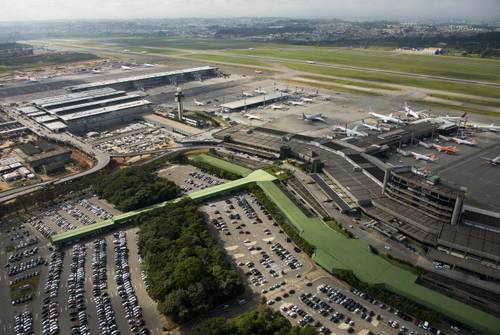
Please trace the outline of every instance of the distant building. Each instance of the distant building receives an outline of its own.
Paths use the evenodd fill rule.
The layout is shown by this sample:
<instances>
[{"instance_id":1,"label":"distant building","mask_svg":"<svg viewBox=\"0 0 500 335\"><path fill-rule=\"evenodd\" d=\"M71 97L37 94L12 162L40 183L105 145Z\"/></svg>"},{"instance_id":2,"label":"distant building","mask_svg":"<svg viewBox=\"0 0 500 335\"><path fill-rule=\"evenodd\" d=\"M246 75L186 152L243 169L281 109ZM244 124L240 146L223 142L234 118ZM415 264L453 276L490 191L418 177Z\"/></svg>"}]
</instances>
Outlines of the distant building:
<instances>
[{"instance_id":1,"label":"distant building","mask_svg":"<svg viewBox=\"0 0 500 335\"><path fill-rule=\"evenodd\" d=\"M55 132L67 130L76 133L82 133L109 127L118 124L140 119L142 114L150 112L151 108L151 103L140 95L136 94L128 94L124 91L120 91L109 88L98 89L33 100L32 102L37 111L35 112L31 109L25 109L34 120Z\"/></svg>"}]
</instances>

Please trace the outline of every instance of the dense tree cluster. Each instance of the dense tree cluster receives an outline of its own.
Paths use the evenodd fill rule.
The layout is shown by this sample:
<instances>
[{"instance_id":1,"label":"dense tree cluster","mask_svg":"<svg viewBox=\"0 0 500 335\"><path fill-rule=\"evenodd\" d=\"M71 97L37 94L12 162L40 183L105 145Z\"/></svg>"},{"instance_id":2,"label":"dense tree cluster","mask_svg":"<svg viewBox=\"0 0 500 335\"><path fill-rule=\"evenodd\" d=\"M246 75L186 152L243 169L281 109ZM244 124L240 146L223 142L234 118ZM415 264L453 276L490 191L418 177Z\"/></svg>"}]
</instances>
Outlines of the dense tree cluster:
<instances>
[{"instance_id":1,"label":"dense tree cluster","mask_svg":"<svg viewBox=\"0 0 500 335\"><path fill-rule=\"evenodd\" d=\"M307 326L303 328L293 327L288 320L279 313L273 311L264 305L260 305L256 309L252 310L232 319L216 318L212 318L205 320L192 330L192 335L315 335L319 333L311 326Z\"/></svg>"},{"instance_id":2,"label":"dense tree cluster","mask_svg":"<svg viewBox=\"0 0 500 335\"><path fill-rule=\"evenodd\" d=\"M229 263L224 252L209 233L203 214L197 210L196 205L187 201L176 204L171 204L150 214L145 215L140 219L139 250L148 279L149 286L148 290L151 297L158 302L159 311L178 323L183 323L205 312L243 292L244 288L242 281L237 272Z\"/></svg>"},{"instance_id":3,"label":"dense tree cluster","mask_svg":"<svg viewBox=\"0 0 500 335\"><path fill-rule=\"evenodd\" d=\"M114 204L119 210L126 211L142 208L147 206L178 197L180 194L180 189L172 182L158 176L153 168L142 166L133 166L109 174L105 173L98 178L94 184L94 189L99 196L106 199Z\"/></svg>"}]
</instances>

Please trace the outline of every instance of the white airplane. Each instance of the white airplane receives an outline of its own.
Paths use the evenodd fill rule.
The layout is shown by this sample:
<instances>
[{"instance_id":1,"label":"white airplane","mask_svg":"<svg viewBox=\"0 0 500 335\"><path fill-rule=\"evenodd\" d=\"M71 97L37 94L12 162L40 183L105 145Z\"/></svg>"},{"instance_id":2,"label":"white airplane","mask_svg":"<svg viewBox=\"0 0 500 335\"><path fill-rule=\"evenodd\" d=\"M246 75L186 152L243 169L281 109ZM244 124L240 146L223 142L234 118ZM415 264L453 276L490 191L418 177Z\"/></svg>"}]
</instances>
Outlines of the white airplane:
<instances>
[{"instance_id":1,"label":"white airplane","mask_svg":"<svg viewBox=\"0 0 500 335\"><path fill-rule=\"evenodd\" d=\"M290 101L289 103L294 106L303 106L304 104L304 102L300 101Z\"/></svg>"},{"instance_id":2,"label":"white airplane","mask_svg":"<svg viewBox=\"0 0 500 335\"><path fill-rule=\"evenodd\" d=\"M372 112L370 107L370 111L368 114L378 119L379 119L385 123L406 124L401 120L392 116L393 115L392 113L388 115L384 115Z\"/></svg>"},{"instance_id":3,"label":"white airplane","mask_svg":"<svg viewBox=\"0 0 500 335\"><path fill-rule=\"evenodd\" d=\"M411 152L407 151L397 148L396 152L402 155L402 156L407 157L411 155Z\"/></svg>"},{"instance_id":4,"label":"white airplane","mask_svg":"<svg viewBox=\"0 0 500 335\"><path fill-rule=\"evenodd\" d=\"M499 165L500 165L500 156L498 156L494 158L480 157L481 159L486 160L491 164L494 166Z\"/></svg>"},{"instance_id":5,"label":"white airplane","mask_svg":"<svg viewBox=\"0 0 500 335\"><path fill-rule=\"evenodd\" d=\"M134 68L127 66L123 65L122 64L121 69L126 71L131 70Z\"/></svg>"},{"instance_id":6,"label":"white airplane","mask_svg":"<svg viewBox=\"0 0 500 335\"><path fill-rule=\"evenodd\" d=\"M322 113L307 115L303 113L302 114L302 120L307 121L315 121L326 122L322 114Z\"/></svg>"},{"instance_id":7,"label":"white airplane","mask_svg":"<svg viewBox=\"0 0 500 335\"><path fill-rule=\"evenodd\" d=\"M415 158L413 159L426 161L430 162L434 162L437 158L437 155L435 154L426 155L413 152L411 152L411 155Z\"/></svg>"},{"instance_id":8,"label":"white airplane","mask_svg":"<svg viewBox=\"0 0 500 335\"><path fill-rule=\"evenodd\" d=\"M262 118L256 115L249 114L245 114L245 117L249 119L250 120L262 120Z\"/></svg>"},{"instance_id":9,"label":"white airplane","mask_svg":"<svg viewBox=\"0 0 500 335\"><path fill-rule=\"evenodd\" d=\"M28 81L33 82L39 82L39 80L35 77L29 77Z\"/></svg>"},{"instance_id":10,"label":"white airplane","mask_svg":"<svg viewBox=\"0 0 500 335\"><path fill-rule=\"evenodd\" d=\"M346 136L349 137L354 137L358 136L363 137L368 136L368 134L361 132L357 130L358 126L353 127L355 128L349 129L349 128L338 125L336 125L335 128L335 130L345 133Z\"/></svg>"},{"instance_id":11,"label":"white airplane","mask_svg":"<svg viewBox=\"0 0 500 335\"><path fill-rule=\"evenodd\" d=\"M302 101L308 103L314 102L313 101L313 99L311 98L302 97L301 100Z\"/></svg>"},{"instance_id":12,"label":"white airplane","mask_svg":"<svg viewBox=\"0 0 500 335\"><path fill-rule=\"evenodd\" d=\"M360 125L370 130L375 131L382 132L383 130L383 128L368 124L364 123L363 123Z\"/></svg>"},{"instance_id":13,"label":"white airplane","mask_svg":"<svg viewBox=\"0 0 500 335\"><path fill-rule=\"evenodd\" d=\"M266 94L266 91L262 90L260 87L254 90L254 92L258 94Z\"/></svg>"},{"instance_id":14,"label":"white airplane","mask_svg":"<svg viewBox=\"0 0 500 335\"><path fill-rule=\"evenodd\" d=\"M157 66L154 64L150 64L146 63L145 65L144 63L144 67L152 68Z\"/></svg>"},{"instance_id":15,"label":"white airplane","mask_svg":"<svg viewBox=\"0 0 500 335\"><path fill-rule=\"evenodd\" d=\"M308 64L316 64L316 62L314 61L309 60L305 62Z\"/></svg>"},{"instance_id":16,"label":"white airplane","mask_svg":"<svg viewBox=\"0 0 500 335\"><path fill-rule=\"evenodd\" d=\"M448 121L462 121L467 119L467 112L466 112L460 116L449 116L449 115L438 117L438 119L442 119Z\"/></svg>"},{"instance_id":17,"label":"white airplane","mask_svg":"<svg viewBox=\"0 0 500 335\"><path fill-rule=\"evenodd\" d=\"M205 103L203 102L198 101L195 99L194 98L194 102L196 106L205 106Z\"/></svg>"},{"instance_id":18,"label":"white airplane","mask_svg":"<svg viewBox=\"0 0 500 335\"><path fill-rule=\"evenodd\" d=\"M433 148L433 144L424 142L423 141L419 141L418 144L428 149L432 149Z\"/></svg>"},{"instance_id":19,"label":"white airplane","mask_svg":"<svg viewBox=\"0 0 500 335\"><path fill-rule=\"evenodd\" d=\"M258 74L263 74L263 71L259 70L255 70L255 73Z\"/></svg>"},{"instance_id":20,"label":"white airplane","mask_svg":"<svg viewBox=\"0 0 500 335\"><path fill-rule=\"evenodd\" d=\"M252 93L244 92L241 94L245 97L253 97L254 95Z\"/></svg>"},{"instance_id":21,"label":"white airplane","mask_svg":"<svg viewBox=\"0 0 500 335\"><path fill-rule=\"evenodd\" d=\"M270 106L271 109L276 110L281 110L285 108L285 106L280 104L281 105L279 105L274 104Z\"/></svg>"},{"instance_id":22,"label":"white airplane","mask_svg":"<svg viewBox=\"0 0 500 335\"><path fill-rule=\"evenodd\" d=\"M495 126L493 123L489 125L476 125L475 127L479 129L483 129L492 132L500 132L500 126Z\"/></svg>"},{"instance_id":23,"label":"white airplane","mask_svg":"<svg viewBox=\"0 0 500 335\"><path fill-rule=\"evenodd\" d=\"M407 117L410 116L416 119L419 119L423 117L422 112L426 111L425 110L417 111L413 110L405 101L405 103L403 107L403 111Z\"/></svg>"},{"instance_id":24,"label":"white airplane","mask_svg":"<svg viewBox=\"0 0 500 335\"><path fill-rule=\"evenodd\" d=\"M440 138L447 141L452 141L458 144L461 144L473 146L477 145L477 141L475 139L470 141L468 140L452 137L452 138L441 135L439 135L439 139Z\"/></svg>"},{"instance_id":25,"label":"white airplane","mask_svg":"<svg viewBox=\"0 0 500 335\"><path fill-rule=\"evenodd\" d=\"M92 72L92 74L100 74L103 72L100 70L94 69L90 72Z\"/></svg>"}]
</instances>

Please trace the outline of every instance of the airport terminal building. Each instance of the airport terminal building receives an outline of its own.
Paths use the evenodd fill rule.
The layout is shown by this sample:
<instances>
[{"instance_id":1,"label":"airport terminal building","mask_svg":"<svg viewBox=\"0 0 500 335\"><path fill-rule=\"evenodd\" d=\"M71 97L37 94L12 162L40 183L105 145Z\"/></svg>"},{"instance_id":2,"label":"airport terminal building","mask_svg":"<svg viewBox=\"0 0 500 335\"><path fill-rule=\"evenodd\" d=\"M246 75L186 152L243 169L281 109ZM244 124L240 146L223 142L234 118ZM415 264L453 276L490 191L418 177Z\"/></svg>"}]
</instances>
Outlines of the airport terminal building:
<instances>
[{"instance_id":1,"label":"airport terminal building","mask_svg":"<svg viewBox=\"0 0 500 335\"><path fill-rule=\"evenodd\" d=\"M151 111L151 103L141 95L135 94L126 94L126 92L109 88L98 89L45 98L33 100L32 105L27 108L20 108L20 112L24 113L42 125L55 132L68 131L75 133L82 133L107 127L139 119L143 114Z\"/></svg>"}]
</instances>

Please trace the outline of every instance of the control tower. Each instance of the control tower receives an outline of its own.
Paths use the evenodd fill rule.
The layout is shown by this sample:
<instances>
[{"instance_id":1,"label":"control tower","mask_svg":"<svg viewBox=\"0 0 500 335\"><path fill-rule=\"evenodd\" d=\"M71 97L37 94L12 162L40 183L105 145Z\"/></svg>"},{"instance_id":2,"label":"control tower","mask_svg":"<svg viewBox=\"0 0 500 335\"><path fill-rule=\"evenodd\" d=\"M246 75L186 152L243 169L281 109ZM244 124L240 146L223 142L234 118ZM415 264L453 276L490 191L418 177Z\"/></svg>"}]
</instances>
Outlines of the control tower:
<instances>
[{"instance_id":1,"label":"control tower","mask_svg":"<svg viewBox=\"0 0 500 335\"><path fill-rule=\"evenodd\" d=\"M183 93L181 88L179 87L177 87L175 95L175 101L177 102L178 106L178 119L181 120L183 119L183 103L184 93Z\"/></svg>"}]
</instances>

